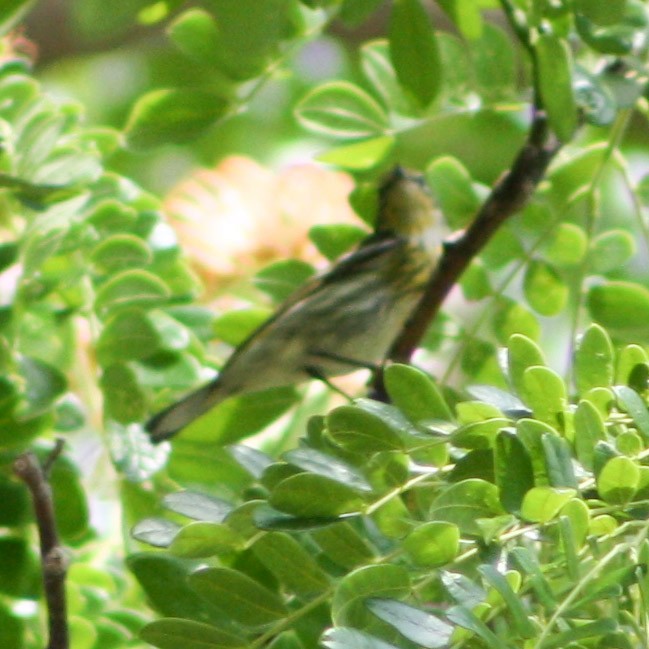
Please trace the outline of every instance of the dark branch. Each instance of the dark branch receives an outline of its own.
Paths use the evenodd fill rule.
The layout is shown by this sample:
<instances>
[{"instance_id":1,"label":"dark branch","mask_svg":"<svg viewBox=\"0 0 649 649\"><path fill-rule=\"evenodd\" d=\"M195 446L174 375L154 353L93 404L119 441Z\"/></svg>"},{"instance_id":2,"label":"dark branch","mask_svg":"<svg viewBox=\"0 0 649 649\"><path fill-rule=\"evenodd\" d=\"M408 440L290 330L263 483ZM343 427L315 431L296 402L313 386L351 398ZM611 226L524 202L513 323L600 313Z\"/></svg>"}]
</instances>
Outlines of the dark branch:
<instances>
[{"instance_id":1,"label":"dark branch","mask_svg":"<svg viewBox=\"0 0 649 649\"><path fill-rule=\"evenodd\" d=\"M67 616L65 590L65 578L67 570L67 559L65 551L60 542L56 526L51 489L47 479L53 463L62 451L63 441L58 439L55 447L42 466L34 454L29 452L21 455L14 462L14 472L29 488L32 499L39 533L44 589L48 613L49 631L49 641L46 649L69 649L69 634Z\"/></svg>"},{"instance_id":2,"label":"dark branch","mask_svg":"<svg viewBox=\"0 0 649 649\"><path fill-rule=\"evenodd\" d=\"M421 301L388 354L389 359L399 362L407 362L424 335L427 328L438 312L444 300L470 262L484 247L501 225L524 206L530 198L552 159L561 146L548 128L544 114L538 111L534 115L527 140L510 168L496 183L486 201L469 227L459 237L445 245L439 264L428 283ZM380 375L375 388L379 394L382 393Z\"/></svg>"}]
</instances>

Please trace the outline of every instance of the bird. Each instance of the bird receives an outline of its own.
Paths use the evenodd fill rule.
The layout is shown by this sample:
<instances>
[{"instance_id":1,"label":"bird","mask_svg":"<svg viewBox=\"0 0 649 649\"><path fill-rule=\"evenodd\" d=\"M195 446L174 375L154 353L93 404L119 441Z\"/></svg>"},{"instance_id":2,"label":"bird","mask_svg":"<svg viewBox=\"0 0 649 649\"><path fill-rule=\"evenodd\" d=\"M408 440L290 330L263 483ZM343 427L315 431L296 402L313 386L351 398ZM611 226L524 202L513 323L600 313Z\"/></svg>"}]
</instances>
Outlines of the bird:
<instances>
[{"instance_id":1,"label":"bird","mask_svg":"<svg viewBox=\"0 0 649 649\"><path fill-rule=\"evenodd\" d=\"M145 428L154 444L170 438L228 397L275 387L294 385L312 379L320 379L328 383L329 378L350 373L360 368L374 369L384 361L389 350L423 295L424 288L440 257L444 235L441 219L423 175L397 165L381 183L374 229L353 251L342 257L326 271L308 280L284 301L270 318L259 326L231 355L216 378L155 415L146 423Z\"/></svg>"}]
</instances>

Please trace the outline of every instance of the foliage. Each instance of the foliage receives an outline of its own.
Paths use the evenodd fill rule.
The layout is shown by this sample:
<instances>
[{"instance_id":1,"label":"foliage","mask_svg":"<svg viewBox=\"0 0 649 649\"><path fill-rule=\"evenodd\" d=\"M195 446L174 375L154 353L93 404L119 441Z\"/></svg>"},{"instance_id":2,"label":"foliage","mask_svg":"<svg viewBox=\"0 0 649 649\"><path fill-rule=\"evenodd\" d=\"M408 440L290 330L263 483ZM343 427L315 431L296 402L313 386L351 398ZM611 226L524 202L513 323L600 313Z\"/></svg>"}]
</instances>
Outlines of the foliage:
<instances>
[{"instance_id":1,"label":"foliage","mask_svg":"<svg viewBox=\"0 0 649 649\"><path fill-rule=\"evenodd\" d=\"M430 20L431 5L419 0L394 0L386 15L380 0L210 0L188 3L78 0L70 5L87 39L126 35L136 23L149 34L166 32L167 43L137 52L148 74L132 96L127 118L115 123L122 99L100 109L88 102L96 123L89 126L80 103L56 99L45 87L57 74L32 71L11 31L32 3L15 0L0 10L0 134L0 174L2 305L0 309L0 646L21 649L45 646L43 623L33 604L42 598L34 521L26 490L10 475L13 458L28 446L45 455L54 434L69 437L73 450L54 465L51 482L60 533L75 555L68 581L73 648L160 647L310 647L386 649L393 647L631 647L647 645L649 370L649 300L646 154L648 9L640 0L538 1L438 0L434 22L449 19L454 30L440 31ZM196 302L201 287L161 212L160 199L124 174L137 166L155 169L173 143L195 161L210 161L225 153L229 134L251 131L254 150L283 151L295 136L325 149L319 160L355 173L358 184L351 200L363 219L371 221L377 177L397 161L423 169L450 232L466 226L525 140L531 103L546 111L551 129L565 146L532 199L476 256L422 344L417 363L431 372L395 363L384 372L390 405L366 398L330 410L323 391L281 388L228 400L184 431L172 447L152 448L140 426L147 416L198 383L223 360L211 358L213 339L236 342L259 321L259 306L277 303L313 271L303 262L277 264L259 272L251 310L219 317ZM332 80L300 77L300 51L344 31L371 24L387 15L376 37L356 45L357 61ZM359 229L348 225L314 227L311 241L330 260L358 241ZM119 501L121 538L97 528L90 515L110 487ZM110 462L98 462L101 487L93 488L87 472L87 443L100 434ZM263 103L276 88L291 88L284 99L298 123ZM240 441L275 424L255 448Z\"/></svg>"}]
</instances>

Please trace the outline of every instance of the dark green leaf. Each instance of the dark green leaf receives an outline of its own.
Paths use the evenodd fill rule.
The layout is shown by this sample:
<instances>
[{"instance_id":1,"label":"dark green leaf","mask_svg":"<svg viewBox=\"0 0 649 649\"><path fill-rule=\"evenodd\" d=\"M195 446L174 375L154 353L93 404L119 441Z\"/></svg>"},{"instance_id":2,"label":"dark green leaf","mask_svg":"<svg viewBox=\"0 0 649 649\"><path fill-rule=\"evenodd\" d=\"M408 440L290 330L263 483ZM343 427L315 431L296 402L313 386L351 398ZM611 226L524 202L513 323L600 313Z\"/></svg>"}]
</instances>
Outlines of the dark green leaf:
<instances>
[{"instance_id":1,"label":"dark green leaf","mask_svg":"<svg viewBox=\"0 0 649 649\"><path fill-rule=\"evenodd\" d=\"M185 558L201 558L230 553L242 545L242 540L233 529L222 523L218 523L199 521L183 526L174 537L168 550L173 555Z\"/></svg>"},{"instance_id":2,"label":"dark green leaf","mask_svg":"<svg viewBox=\"0 0 649 649\"><path fill-rule=\"evenodd\" d=\"M277 621L287 615L287 610L280 597L243 573L227 568L205 568L192 573L189 577L188 582L190 586L212 604L218 607L232 620L240 624L253 627L261 626Z\"/></svg>"},{"instance_id":3,"label":"dark green leaf","mask_svg":"<svg viewBox=\"0 0 649 649\"><path fill-rule=\"evenodd\" d=\"M210 625L183 619L168 618L151 622L142 630L140 635L143 640L161 649L176 649L181 646L185 649L244 649L248 644L247 640Z\"/></svg>"},{"instance_id":4,"label":"dark green leaf","mask_svg":"<svg viewBox=\"0 0 649 649\"><path fill-rule=\"evenodd\" d=\"M329 579L308 551L292 537L286 534L278 532L271 532L260 537L253 545L253 549L259 561L271 572L275 575L284 588L302 598L306 598L325 591L329 586Z\"/></svg>"},{"instance_id":5,"label":"dark green leaf","mask_svg":"<svg viewBox=\"0 0 649 649\"><path fill-rule=\"evenodd\" d=\"M384 563L362 567L344 576L339 582L333 597L331 610L332 620L336 626L350 626L367 628L374 619L366 605L367 598L374 597L396 598L406 596L410 591L411 586L408 572L403 566Z\"/></svg>"},{"instance_id":6,"label":"dark green leaf","mask_svg":"<svg viewBox=\"0 0 649 649\"><path fill-rule=\"evenodd\" d=\"M339 482L314 474L302 473L288 478L279 483L270 496L269 503L272 507L295 516L313 518L333 517L358 512L364 507L364 501L357 491Z\"/></svg>"},{"instance_id":7,"label":"dark green leaf","mask_svg":"<svg viewBox=\"0 0 649 649\"><path fill-rule=\"evenodd\" d=\"M515 513L519 512L525 493L534 486L534 478L532 462L524 445L515 434L507 430L501 430L496 439L495 456L495 469L496 483L500 489L502 506L509 512Z\"/></svg>"}]
</instances>

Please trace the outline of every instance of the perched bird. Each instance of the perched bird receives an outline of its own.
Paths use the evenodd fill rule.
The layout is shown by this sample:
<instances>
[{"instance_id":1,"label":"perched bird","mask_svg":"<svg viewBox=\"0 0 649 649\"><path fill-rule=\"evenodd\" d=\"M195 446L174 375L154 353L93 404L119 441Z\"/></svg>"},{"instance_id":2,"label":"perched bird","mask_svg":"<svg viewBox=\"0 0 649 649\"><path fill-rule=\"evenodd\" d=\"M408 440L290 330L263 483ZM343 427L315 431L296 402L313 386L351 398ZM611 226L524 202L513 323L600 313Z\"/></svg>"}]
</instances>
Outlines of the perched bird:
<instances>
[{"instance_id":1,"label":"perched bird","mask_svg":"<svg viewBox=\"0 0 649 649\"><path fill-rule=\"evenodd\" d=\"M288 297L278 310L237 348L214 380L156 415L145 425L154 443L169 438L229 396L299 383L312 378L324 379L352 372L361 367L372 368L382 361L421 297L424 286L439 258L443 234L435 207L422 176L397 167L386 179L379 190L379 206L374 232L328 270L310 280Z\"/></svg>"}]
</instances>

